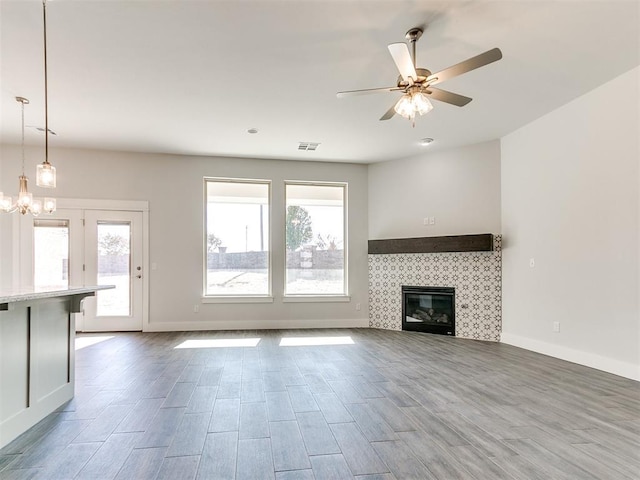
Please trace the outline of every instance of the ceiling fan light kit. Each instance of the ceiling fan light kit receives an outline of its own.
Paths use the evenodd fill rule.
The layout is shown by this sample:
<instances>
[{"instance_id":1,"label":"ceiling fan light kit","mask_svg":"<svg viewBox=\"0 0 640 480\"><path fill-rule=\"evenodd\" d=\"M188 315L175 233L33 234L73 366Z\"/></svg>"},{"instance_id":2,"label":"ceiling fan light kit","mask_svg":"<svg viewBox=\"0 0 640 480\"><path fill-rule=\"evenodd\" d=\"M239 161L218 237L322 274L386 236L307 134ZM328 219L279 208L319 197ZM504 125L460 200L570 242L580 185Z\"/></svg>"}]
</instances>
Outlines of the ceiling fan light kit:
<instances>
[{"instance_id":1,"label":"ceiling fan light kit","mask_svg":"<svg viewBox=\"0 0 640 480\"><path fill-rule=\"evenodd\" d=\"M495 48L440 71L432 74L429 70L416 67L416 43L423 33L422 28L412 28L405 35L411 46L411 53L406 43L393 43L388 45L389 51L400 74L395 87L388 87L369 89L338 92L338 98L355 95L399 91L403 92L402 96L379 120L388 120L397 114L410 120L414 127L416 114L423 115L434 109L430 99L432 99L460 107L469 103L473 99L432 86L449 79L496 61L502 58L502 54L499 49Z\"/></svg>"},{"instance_id":2,"label":"ceiling fan light kit","mask_svg":"<svg viewBox=\"0 0 640 480\"><path fill-rule=\"evenodd\" d=\"M420 91L417 90L403 95L394 106L394 111L401 116L412 121L415 127L415 114L424 115L434 108L427 95Z\"/></svg>"}]
</instances>

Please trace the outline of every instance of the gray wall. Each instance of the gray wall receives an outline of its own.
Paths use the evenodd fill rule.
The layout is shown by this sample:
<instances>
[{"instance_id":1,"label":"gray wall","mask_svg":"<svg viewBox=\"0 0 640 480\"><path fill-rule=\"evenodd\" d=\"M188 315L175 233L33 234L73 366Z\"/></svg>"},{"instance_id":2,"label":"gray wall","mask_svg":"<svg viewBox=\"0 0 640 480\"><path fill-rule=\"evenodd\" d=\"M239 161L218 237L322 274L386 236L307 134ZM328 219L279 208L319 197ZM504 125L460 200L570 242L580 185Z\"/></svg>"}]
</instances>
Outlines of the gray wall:
<instances>
[{"instance_id":1,"label":"gray wall","mask_svg":"<svg viewBox=\"0 0 640 480\"><path fill-rule=\"evenodd\" d=\"M572 361L640 380L640 317L639 300L640 252L639 220L640 214L639 67L619 77L503 138L502 145L503 303L503 341ZM560 332L553 332L553 322L560 322ZM535 267L530 267L530 258L535 260Z\"/></svg>"},{"instance_id":2,"label":"gray wall","mask_svg":"<svg viewBox=\"0 0 640 480\"><path fill-rule=\"evenodd\" d=\"M367 195L367 165L312 162L293 162L259 159L199 157L67 149L53 149L50 159L58 169L58 187L55 194L58 198L149 200L150 236L150 263L156 263L158 269L150 272L150 303L149 316L152 329L240 328L305 327L368 325L367 250ZM202 291L203 245L203 180L204 176L261 179L272 180L273 209L271 219L273 290L273 304L200 304ZM284 279L284 180L348 182L348 266L350 302L328 303L286 303L282 302ZM2 174L0 190L16 191L19 171L19 148L5 145L2 149ZM1 224L3 257L15 254L3 239L11 238L10 226L6 221ZM40 158L40 148L28 150L28 159ZM2 262L2 278L10 277L9 267ZM26 169L36 169L34 161ZM199 313L194 312L195 304L199 305ZM361 309L356 311L355 304L361 304Z\"/></svg>"},{"instance_id":3,"label":"gray wall","mask_svg":"<svg viewBox=\"0 0 640 480\"><path fill-rule=\"evenodd\" d=\"M497 140L430 154L428 150L421 156L369 165L369 239L375 239L450 235L480 233L501 233L500 202L500 143ZM424 217L434 217L435 225L424 226Z\"/></svg>"}]
</instances>

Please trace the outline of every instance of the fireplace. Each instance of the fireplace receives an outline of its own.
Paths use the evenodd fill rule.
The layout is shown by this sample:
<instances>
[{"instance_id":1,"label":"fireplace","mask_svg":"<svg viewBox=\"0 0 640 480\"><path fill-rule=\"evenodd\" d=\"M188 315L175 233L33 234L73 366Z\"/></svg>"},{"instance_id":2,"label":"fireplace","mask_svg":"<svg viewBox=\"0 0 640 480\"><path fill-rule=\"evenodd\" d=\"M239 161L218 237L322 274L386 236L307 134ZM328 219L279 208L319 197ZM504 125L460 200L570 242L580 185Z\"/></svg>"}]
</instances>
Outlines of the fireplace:
<instances>
[{"instance_id":1,"label":"fireplace","mask_svg":"<svg viewBox=\"0 0 640 480\"><path fill-rule=\"evenodd\" d=\"M448 287L430 287L402 286L402 329L430 333L455 336L455 289Z\"/></svg>"}]
</instances>

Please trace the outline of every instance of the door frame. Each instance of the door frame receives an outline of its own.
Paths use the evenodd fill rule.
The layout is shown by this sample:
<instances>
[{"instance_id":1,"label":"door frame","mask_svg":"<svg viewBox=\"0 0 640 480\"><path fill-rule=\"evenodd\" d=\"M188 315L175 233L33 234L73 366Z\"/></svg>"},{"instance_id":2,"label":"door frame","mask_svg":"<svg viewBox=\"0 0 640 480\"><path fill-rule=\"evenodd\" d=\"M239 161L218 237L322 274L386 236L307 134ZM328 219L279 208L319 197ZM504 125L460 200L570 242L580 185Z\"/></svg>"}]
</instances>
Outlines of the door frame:
<instances>
[{"instance_id":1,"label":"door frame","mask_svg":"<svg viewBox=\"0 0 640 480\"><path fill-rule=\"evenodd\" d=\"M142 266L144 274L142 280L142 332L150 331L149 316L149 275L150 271L149 264L149 201L125 200L57 198L57 208L68 210L105 210L142 212ZM13 226L13 252L17 252L13 257L13 284L22 287L29 287L33 285L33 254L32 241L27 241L22 236L24 235L23 224L28 218L31 223L32 215L15 215ZM47 218L46 214L42 214L42 218ZM31 248L21 248L27 245Z\"/></svg>"},{"instance_id":2,"label":"door frame","mask_svg":"<svg viewBox=\"0 0 640 480\"><path fill-rule=\"evenodd\" d=\"M99 281L100 270L99 263L100 253L99 238L100 225L104 225L125 227L128 231L127 239L129 246L127 267L127 286L121 285L112 292L98 292L94 297L86 299L83 307L84 317L83 331L88 332L123 331L141 331L143 322L142 313L142 304L143 280L146 276L146 271L142 270L143 264L142 259L143 251L142 212L138 211L106 210L84 210L85 225L84 232L85 236L84 241L85 267L84 275L85 283L89 284L117 284L118 280L108 277L104 277ZM110 313L106 312L99 313L98 299L103 295L108 298L110 294L116 294L116 290L127 299L127 312Z\"/></svg>"}]
</instances>

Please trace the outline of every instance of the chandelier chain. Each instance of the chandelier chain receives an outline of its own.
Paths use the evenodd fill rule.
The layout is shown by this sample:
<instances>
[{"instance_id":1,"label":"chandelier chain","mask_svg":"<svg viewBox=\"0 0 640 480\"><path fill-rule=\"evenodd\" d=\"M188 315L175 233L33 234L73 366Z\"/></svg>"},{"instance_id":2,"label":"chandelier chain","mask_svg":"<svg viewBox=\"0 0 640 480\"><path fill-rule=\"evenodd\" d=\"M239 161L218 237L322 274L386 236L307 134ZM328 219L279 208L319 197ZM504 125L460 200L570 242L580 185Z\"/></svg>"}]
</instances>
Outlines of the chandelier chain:
<instances>
[{"instance_id":1,"label":"chandelier chain","mask_svg":"<svg viewBox=\"0 0 640 480\"><path fill-rule=\"evenodd\" d=\"M25 101L20 99L21 107L21 144L22 166L22 174L24 177L25 167L25 131L24 124L25 126L24 113L24 107Z\"/></svg>"},{"instance_id":2,"label":"chandelier chain","mask_svg":"<svg viewBox=\"0 0 640 480\"><path fill-rule=\"evenodd\" d=\"M47 47L46 8L46 0L43 0L43 25L44 27L43 32L44 48L43 46L44 58L44 93L45 115L45 164L49 164L48 155L48 143L49 139L48 116L48 89L47 54Z\"/></svg>"}]
</instances>

